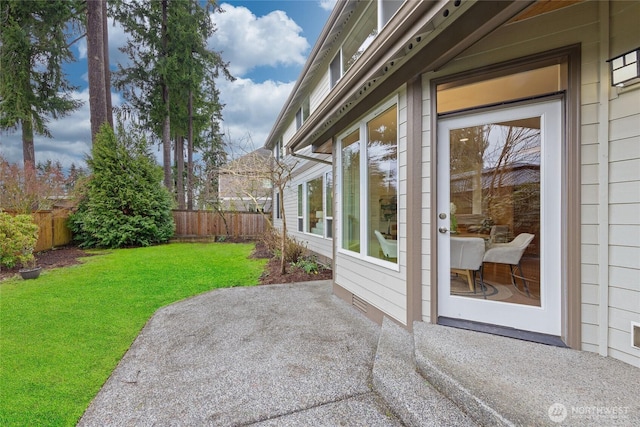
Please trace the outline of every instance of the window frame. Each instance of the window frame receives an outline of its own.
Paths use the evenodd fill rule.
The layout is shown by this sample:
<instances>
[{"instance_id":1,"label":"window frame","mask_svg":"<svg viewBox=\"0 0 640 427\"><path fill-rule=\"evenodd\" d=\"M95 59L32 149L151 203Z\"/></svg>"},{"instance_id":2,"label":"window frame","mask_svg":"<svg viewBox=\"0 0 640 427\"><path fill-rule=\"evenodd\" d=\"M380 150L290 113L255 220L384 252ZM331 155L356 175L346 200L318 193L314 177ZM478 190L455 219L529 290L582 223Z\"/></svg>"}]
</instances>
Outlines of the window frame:
<instances>
[{"instance_id":1,"label":"window frame","mask_svg":"<svg viewBox=\"0 0 640 427\"><path fill-rule=\"evenodd\" d=\"M359 251L357 252L343 247L343 230L342 226L336 228L337 243L336 248L338 253L352 257L396 271L400 271L401 253L398 249L398 256L394 262L368 255L368 251L370 239L369 232L370 215L368 210L369 202L369 183L367 170L368 160L367 148L369 136L367 130L368 123L391 108L396 106L396 120L397 132L396 143L399 147L400 139L400 110L399 95L395 94L377 106L351 126L338 135L337 141L336 180L338 191L334 191L335 199L335 205L334 219L337 215L339 225L343 223L343 207L342 195L343 191L342 142L345 137L349 136L356 130L360 130L360 137L358 142L360 151L359 173L360 185L360 200L359 213L360 219L359 230L360 234ZM400 180L399 148L396 152L396 187L398 191L397 197L399 198ZM396 208L397 222L400 214L399 203ZM401 236L398 235L398 243Z\"/></svg>"},{"instance_id":2,"label":"window frame","mask_svg":"<svg viewBox=\"0 0 640 427\"><path fill-rule=\"evenodd\" d=\"M312 178L301 182L297 185L298 197L298 222L297 231L302 233L320 238L333 240L332 233L328 227L330 225L332 226L333 216L329 218L332 223L327 222L327 212L326 208L327 192L327 182L326 177L333 172L329 171L330 172L324 172ZM321 197L323 221L323 231L322 235L311 232L309 225L308 187L309 183L319 179L320 179L322 192ZM331 191L333 191L333 182L332 184Z\"/></svg>"}]
</instances>

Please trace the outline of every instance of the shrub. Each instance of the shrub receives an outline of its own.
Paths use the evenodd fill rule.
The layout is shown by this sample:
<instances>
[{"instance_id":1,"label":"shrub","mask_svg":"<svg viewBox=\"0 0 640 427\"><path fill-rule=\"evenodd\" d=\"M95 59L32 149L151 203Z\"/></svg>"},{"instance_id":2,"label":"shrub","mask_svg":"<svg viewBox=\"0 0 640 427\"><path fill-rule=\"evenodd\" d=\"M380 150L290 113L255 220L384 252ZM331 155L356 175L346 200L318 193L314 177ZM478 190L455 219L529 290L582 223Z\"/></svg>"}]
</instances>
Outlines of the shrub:
<instances>
[{"instance_id":1,"label":"shrub","mask_svg":"<svg viewBox=\"0 0 640 427\"><path fill-rule=\"evenodd\" d=\"M162 171L148 151L147 144L144 138L135 139L133 131L127 134L121 124L117 136L108 125L103 125L96 137L92 152L93 157L87 160L92 175L87 183L76 213L70 216L69 225L79 246L111 248L139 246L147 246L168 241L174 234L174 225L171 213L172 200L170 194L161 184Z\"/></svg>"},{"instance_id":2,"label":"shrub","mask_svg":"<svg viewBox=\"0 0 640 427\"><path fill-rule=\"evenodd\" d=\"M285 243L285 262L293 264L297 263L304 255L307 249L294 238L288 237Z\"/></svg>"},{"instance_id":3,"label":"shrub","mask_svg":"<svg viewBox=\"0 0 640 427\"><path fill-rule=\"evenodd\" d=\"M0 211L0 265L9 268L13 268L16 264L27 266L34 261L33 251L37 242L38 234L38 226L34 224L30 215L23 214L14 216L10 215L5 212Z\"/></svg>"},{"instance_id":4,"label":"shrub","mask_svg":"<svg viewBox=\"0 0 640 427\"><path fill-rule=\"evenodd\" d=\"M320 270L321 266L318 262L316 257L312 255L313 256L304 256L300 258L297 262L292 264L293 267L301 270L308 274L318 274Z\"/></svg>"}]
</instances>

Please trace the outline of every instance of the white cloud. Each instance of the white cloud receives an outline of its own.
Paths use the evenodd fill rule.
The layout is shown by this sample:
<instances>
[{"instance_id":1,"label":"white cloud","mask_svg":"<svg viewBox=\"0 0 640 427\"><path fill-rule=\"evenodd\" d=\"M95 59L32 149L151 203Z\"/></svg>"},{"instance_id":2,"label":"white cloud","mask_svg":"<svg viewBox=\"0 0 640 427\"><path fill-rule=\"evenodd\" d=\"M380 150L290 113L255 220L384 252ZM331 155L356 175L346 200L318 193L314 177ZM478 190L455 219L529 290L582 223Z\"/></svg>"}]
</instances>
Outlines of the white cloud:
<instances>
[{"instance_id":1,"label":"white cloud","mask_svg":"<svg viewBox=\"0 0 640 427\"><path fill-rule=\"evenodd\" d=\"M332 11L334 7L337 2L337 0L320 0L319 3L320 7L325 10L330 11Z\"/></svg>"},{"instance_id":2,"label":"white cloud","mask_svg":"<svg viewBox=\"0 0 640 427\"><path fill-rule=\"evenodd\" d=\"M306 59L306 52L310 46L306 39L300 35L303 31L285 12L277 10L258 18L248 9L242 6L236 7L225 3L221 5L224 12L211 15L212 20L216 26L217 30L209 41L209 46L216 51L221 51L224 60L230 63L230 71L235 76L242 76L257 66L303 65Z\"/></svg>"},{"instance_id":3,"label":"white cloud","mask_svg":"<svg viewBox=\"0 0 640 427\"><path fill-rule=\"evenodd\" d=\"M248 79L238 79L233 82L219 81L218 86L220 90L221 103L225 104L223 111L224 118L223 129L226 134L225 142L229 137L233 143L243 139L250 135L254 148L262 147L283 105L294 86L294 82L285 83L269 80L258 84Z\"/></svg>"},{"instance_id":4,"label":"white cloud","mask_svg":"<svg viewBox=\"0 0 640 427\"><path fill-rule=\"evenodd\" d=\"M60 161L63 166L67 168L73 163L85 166L85 158L91 149L91 137L89 103L89 97L88 88L80 92L72 92L73 97L84 102L80 108L69 115L49 122L48 126L53 138L48 138L34 134L35 159L39 163L49 160ZM0 154L13 163L22 164L22 152L21 131L19 127L17 130L10 133L3 133L0 139ZM114 106L120 105L121 101L120 96L116 93L112 93L112 102Z\"/></svg>"}]
</instances>

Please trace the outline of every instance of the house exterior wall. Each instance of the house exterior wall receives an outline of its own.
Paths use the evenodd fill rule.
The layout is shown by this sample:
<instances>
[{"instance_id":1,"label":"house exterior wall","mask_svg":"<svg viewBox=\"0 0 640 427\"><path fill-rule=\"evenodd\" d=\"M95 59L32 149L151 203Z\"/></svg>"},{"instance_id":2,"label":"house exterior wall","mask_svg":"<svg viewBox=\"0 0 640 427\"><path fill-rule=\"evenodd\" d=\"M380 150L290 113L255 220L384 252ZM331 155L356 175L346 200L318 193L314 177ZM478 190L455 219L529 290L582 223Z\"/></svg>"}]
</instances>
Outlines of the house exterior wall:
<instances>
[{"instance_id":1,"label":"house exterior wall","mask_svg":"<svg viewBox=\"0 0 640 427\"><path fill-rule=\"evenodd\" d=\"M306 232L298 232L298 185L302 184L304 186L307 181L321 177L332 170L330 165L306 160L302 160L298 165L292 174L293 178L286 190L284 198L289 234L304 245L311 251L316 254L321 256L324 261L332 259L333 255L333 239Z\"/></svg>"},{"instance_id":2,"label":"house exterior wall","mask_svg":"<svg viewBox=\"0 0 640 427\"><path fill-rule=\"evenodd\" d=\"M320 79L319 83L314 87L311 93L309 101L310 101L310 112L313 113L328 94L330 92L329 83L329 78L328 65L325 71Z\"/></svg>"},{"instance_id":3,"label":"house exterior wall","mask_svg":"<svg viewBox=\"0 0 640 427\"><path fill-rule=\"evenodd\" d=\"M431 163L431 133L432 122L430 78L440 77L575 44L581 45L580 135L581 145L581 296L581 323L582 349L612 356L640 367L640 351L631 347L630 321L640 322L640 229L639 225L640 173L639 151L640 125L640 92L637 86L621 90L609 86L607 58L613 53L620 54L637 47L640 36L637 25L630 22L633 16L640 16L640 4L636 2L584 2L558 11L503 26L476 44L437 73L423 77L423 204L422 221L423 321L434 321L431 311L432 262L431 207L430 181L434 169Z\"/></svg>"},{"instance_id":4,"label":"house exterior wall","mask_svg":"<svg viewBox=\"0 0 640 427\"><path fill-rule=\"evenodd\" d=\"M608 354L640 368L640 349L630 348L630 322L640 323L640 88L636 85L628 90L611 88L609 108L609 145L606 151L608 168L609 188L608 206L603 206L603 211L607 211L609 227L609 248L601 247L600 251L608 251L609 263L607 274L609 286L609 310L605 315L609 320L608 325L599 327L604 332L608 332ZM623 53L640 45L640 31L636 20L640 13L640 2L615 2L611 5L610 20L611 26L610 51L614 53Z\"/></svg>"},{"instance_id":5,"label":"house exterior wall","mask_svg":"<svg viewBox=\"0 0 640 427\"><path fill-rule=\"evenodd\" d=\"M406 231L407 163L407 108L406 91L404 87L397 90L398 110L398 169L399 173L398 228L398 260L397 269L392 269L349 253L336 250L334 280L337 285L357 296L368 304L383 312L402 324L406 325L407 297L406 279L407 275ZM336 193L336 201L340 198L339 189ZM337 230L341 225L334 219Z\"/></svg>"},{"instance_id":6,"label":"house exterior wall","mask_svg":"<svg viewBox=\"0 0 640 427\"><path fill-rule=\"evenodd\" d=\"M575 46L579 55L578 94L567 102L578 102L575 140L579 142L574 188L580 189L576 206L579 240L570 249L578 261L570 264L580 279L569 285L576 288L578 297L566 303L578 312L576 348L614 357L640 368L640 351L631 345L631 322L640 323L640 84L621 89L610 86L608 58L640 47L640 28L635 21L640 14L640 2L585 1L521 21L510 22L493 31L436 71L421 75L422 98L420 122L421 130L421 182L415 193L408 194L407 166L407 133L414 123L407 113L407 85L403 84L384 95L398 98L398 168L399 174L398 211L398 268L339 250L339 209L334 208L334 240L297 232L297 186L330 170L331 166L303 163L296 169L293 180L283 196L290 233L308 244L310 249L334 259L334 290L345 298L357 298L356 308L363 302L408 327L408 273L417 263L421 274L418 286L422 321L436 323L437 305L433 298L435 286L436 248L433 223L435 169L435 95L432 91L432 81L464 72L482 71L492 65ZM415 224L416 214L408 221L406 208L408 197L420 199L420 253L407 253L407 236L418 234L407 223ZM315 111L329 93L328 71L324 67L315 87L308 90L311 112ZM287 125L283 138L286 145L296 133L295 120ZM340 200L340 190L335 180L334 200ZM345 129L336 131L335 138Z\"/></svg>"}]
</instances>

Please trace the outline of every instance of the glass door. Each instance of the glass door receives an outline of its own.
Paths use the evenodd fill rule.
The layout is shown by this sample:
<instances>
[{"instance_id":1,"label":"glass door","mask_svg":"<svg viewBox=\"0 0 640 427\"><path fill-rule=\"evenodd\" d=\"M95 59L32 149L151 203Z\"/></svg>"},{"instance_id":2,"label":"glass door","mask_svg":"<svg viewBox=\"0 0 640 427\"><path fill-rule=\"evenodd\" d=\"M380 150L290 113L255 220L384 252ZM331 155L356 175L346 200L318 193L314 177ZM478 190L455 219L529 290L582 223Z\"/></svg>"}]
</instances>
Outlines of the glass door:
<instances>
[{"instance_id":1,"label":"glass door","mask_svg":"<svg viewBox=\"0 0 640 427\"><path fill-rule=\"evenodd\" d=\"M539 103L459 116L438 121L437 166L438 178L438 316L485 323L558 336L561 330L560 236L561 204L562 105L560 99Z\"/></svg>"}]
</instances>

